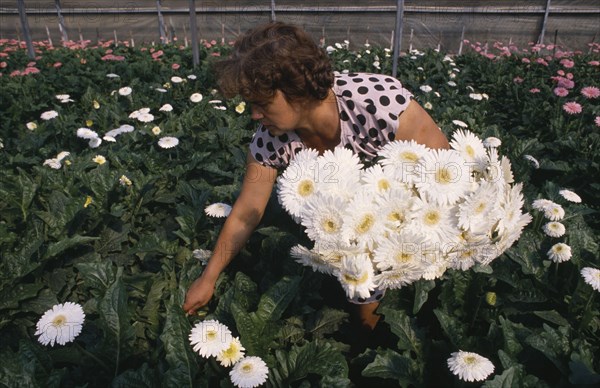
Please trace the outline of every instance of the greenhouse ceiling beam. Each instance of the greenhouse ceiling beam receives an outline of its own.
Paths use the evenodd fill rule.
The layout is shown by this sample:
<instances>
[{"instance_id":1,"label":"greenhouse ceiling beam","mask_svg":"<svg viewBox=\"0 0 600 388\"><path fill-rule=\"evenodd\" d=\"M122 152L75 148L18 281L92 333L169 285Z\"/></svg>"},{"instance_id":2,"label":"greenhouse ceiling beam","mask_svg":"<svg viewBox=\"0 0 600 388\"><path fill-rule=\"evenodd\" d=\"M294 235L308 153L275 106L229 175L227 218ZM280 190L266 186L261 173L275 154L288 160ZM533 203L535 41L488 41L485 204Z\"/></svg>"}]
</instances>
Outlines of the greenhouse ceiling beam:
<instances>
[{"instance_id":1,"label":"greenhouse ceiling beam","mask_svg":"<svg viewBox=\"0 0 600 388\"><path fill-rule=\"evenodd\" d=\"M466 14L545 14L547 11L545 6L531 6L514 8L506 7L442 7L404 6L404 14L416 13L455 14L459 13ZM291 13L372 13L396 12L396 6L325 6L317 8L281 6L274 9L278 14ZM140 7L102 8L96 7L94 8L63 8L63 14L156 14L156 7ZM196 7L196 13L271 13L271 6L251 6L247 7L231 6L221 7ZM552 14L600 14L600 7L575 9L558 7L550 8L548 12ZM27 8L26 13L34 15L56 15L56 10L49 7L38 8ZM189 14L189 8L162 8L162 14ZM18 14L18 8L1 7L0 14Z\"/></svg>"}]
</instances>

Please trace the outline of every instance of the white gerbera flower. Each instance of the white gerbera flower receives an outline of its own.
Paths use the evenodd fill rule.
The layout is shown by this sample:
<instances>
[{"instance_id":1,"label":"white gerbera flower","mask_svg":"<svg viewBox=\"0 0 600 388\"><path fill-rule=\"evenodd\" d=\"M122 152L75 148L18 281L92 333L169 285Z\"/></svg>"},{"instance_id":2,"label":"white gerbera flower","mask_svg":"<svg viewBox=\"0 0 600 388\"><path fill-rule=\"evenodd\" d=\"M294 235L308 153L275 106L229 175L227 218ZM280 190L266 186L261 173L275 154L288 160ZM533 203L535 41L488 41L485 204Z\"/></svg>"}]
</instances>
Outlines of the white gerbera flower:
<instances>
[{"instance_id":1,"label":"white gerbera flower","mask_svg":"<svg viewBox=\"0 0 600 388\"><path fill-rule=\"evenodd\" d=\"M306 149L297 153L295 157L279 178L277 180L277 189L279 201L286 211L294 217L298 218L305 203L310 198L317 192L318 179L315 179L315 173L317 169L317 161L318 153L316 150Z\"/></svg>"},{"instance_id":2,"label":"white gerbera flower","mask_svg":"<svg viewBox=\"0 0 600 388\"><path fill-rule=\"evenodd\" d=\"M66 151L61 151L56 157L57 160L61 161L65 158L70 155L70 152Z\"/></svg>"},{"instance_id":3,"label":"white gerbera flower","mask_svg":"<svg viewBox=\"0 0 600 388\"><path fill-rule=\"evenodd\" d=\"M317 170L315 179L319 180L319 191L342 196L347 199L351 198L353 193L359 184L362 165L358 156L348 149L338 147L331 151L325 151L322 156L319 156L317 160Z\"/></svg>"},{"instance_id":4,"label":"white gerbera flower","mask_svg":"<svg viewBox=\"0 0 600 388\"><path fill-rule=\"evenodd\" d=\"M149 113L142 113L138 115L137 118L138 121L146 123L154 121L155 118L153 114Z\"/></svg>"},{"instance_id":5,"label":"white gerbera flower","mask_svg":"<svg viewBox=\"0 0 600 388\"><path fill-rule=\"evenodd\" d=\"M246 103L243 101L236 105L235 110L238 114L242 114L245 110L246 106Z\"/></svg>"},{"instance_id":6,"label":"white gerbera flower","mask_svg":"<svg viewBox=\"0 0 600 388\"><path fill-rule=\"evenodd\" d=\"M123 96L127 96L131 94L132 92L132 88L130 87L123 87L118 90L119 95Z\"/></svg>"},{"instance_id":7,"label":"white gerbera flower","mask_svg":"<svg viewBox=\"0 0 600 388\"><path fill-rule=\"evenodd\" d=\"M353 257L346 257L342 259L341 267L337 276L346 293L347 297L352 298L357 297L368 298L370 294L375 288L373 266L368 254L360 254Z\"/></svg>"},{"instance_id":8,"label":"white gerbera flower","mask_svg":"<svg viewBox=\"0 0 600 388\"><path fill-rule=\"evenodd\" d=\"M92 160L93 161L99 165L101 165L105 163L106 162L106 158L104 156L100 155L96 155Z\"/></svg>"},{"instance_id":9,"label":"white gerbera flower","mask_svg":"<svg viewBox=\"0 0 600 388\"><path fill-rule=\"evenodd\" d=\"M398 289L413 283L421 278L423 272L421 267L409 266L411 267L403 267L396 269L387 270L376 275L374 279L376 286L380 289Z\"/></svg>"},{"instance_id":10,"label":"white gerbera flower","mask_svg":"<svg viewBox=\"0 0 600 388\"><path fill-rule=\"evenodd\" d=\"M55 343L62 345L72 341L80 334L85 317L82 307L78 304L71 302L67 302L53 306L50 310L46 311L37 323L35 335L39 336L38 340L41 344L54 346Z\"/></svg>"},{"instance_id":11,"label":"white gerbera flower","mask_svg":"<svg viewBox=\"0 0 600 388\"><path fill-rule=\"evenodd\" d=\"M197 259L204 265L206 265L212 255L212 251L203 249L196 249L192 252L192 256Z\"/></svg>"},{"instance_id":12,"label":"white gerbera flower","mask_svg":"<svg viewBox=\"0 0 600 388\"><path fill-rule=\"evenodd\" d=\"M502 143L501 140L496 137L487 137L487 138L483 140L483 143L484 147L489 148L495 148L499 147Z\"/></svg>"},{"instance_id":13,"label":"white gerbera flower","mask_svg":"<svg viewBox=\"0 0 600 388\"><path fill-rule=\"evenodd\" d=\"M585 267L581 269L581 274L584 279L585 282L591 286L594 290L599 291L600 291L600 270L595 268L589 267Z\"/></svg>"},{"instance_id":14,"label":"white gerbera flower","mask_svg":"<svg viewBox=\"0 0 600 388\"><path fill-rule=\"evenodd\" d=\"M409 224L412 219L412 211L413 198L412 194L408 189L402 188L396 188L376 197L375 200L378 205L378 213L385 226L393 231L399 230Z\"/></svg>"},{"instance_id":15,"label":"white gerbera flower","mask_svg":"<svg viewBox=\"0 0 600 388\"><path fill-rule=\"evenodd\" d=\"M123 175L119 178L119 184L123 186L131 186L132 184L132 182L127 176Z\"/></svg>"},{"instance_id":16,"label":"white gerbera flower","mask_svg":"<svg viewBox=\"0 0 600 388\"><path fill-rule=\"evenodd\" d=\"M375 243L376 239L384 233L384 228L383 220L378 216L379 212L377 204L373 201L370 193L363 191L356 194L352 201L348 204L346 213L344 214L344 218L342 232L345 241L356 243L360 246L365 246L371 249Z\"/></svg>"},{"instance_id":17,"label":"white gerbera flower","mask_svg":"<svg viewBox=\"0 0 600 388\"><path fill-rule=\"evenodd\" d=\"M198 93L195 93L190 96L190 101L194 102L195 103L201 102L203 98L202 94Z\"/></svg>"},{"instance_id":18,"label":"white gerbera flower","mask_svg":"<svg viewBox=\"0 0 600 388\"><path fill-rule=\"evenodd\" d=\"M334 244L343 241L342 236L344 216L348 203L338 196L334 195L325 195L319 194L312 197L307 201L301 210L300 215L301 223L306 229L306 233L311 240L324 244Z\"/></svg>"},{"instance_id":19,"label":"white gerbera flower","mask_svg":"<svg viewBox=\"0 0 600 388\"><path fill-rule=\"evenodd\" d=\"M61 94L54 96L62 103L74 102L74 100L70 98L70 95L68 94Z\"/></svg>"},{"instance_id":20,"label":"white gerbera flower","mask_svg":"<svg viewBox=\"0 0 600 388\"><path fill-rule=\"evenodd\" d=\"M130 113L128 117L133 119L137 119L140 115L146 114L150 112L150 108L146 108L141 108L137 110Z\"/></svg>"},{"instance_id":21,"label":"white gerbera flower","mask_svg":"<svg viewBox=\"0 0 600 388\"><path fill-rule=\"evenodd\" d=\"M373 261L381 272L390 268L395 269L420 268L424 259L422 247L426 240L424 236L410 232L402 232L393 234L387 238L382 239L373 253Z\"/></svg>"},{"instance_id":22,"label":"white gerbera flower","mask_svg":"<svg viewBox=\"0 0 600 388\"><path fill-rule=\"evenodd\" d=\"M221 218L226 217L228 217L231 212L232 208L230 205L223 203L214 203L210 205L209 205L205 208L205 212L208 216Z\"/></svg>"},{"instance_id":23,"label":"white gerbera flower","mask_svg":"<svg viewBox=\"0 0 600 388\"><path fill-rule=\"evenodd\" d=\"M562 206L558 204L554 203L550 204L548 204L544 209L544 216L549 219L553 221L557 221L563 219L565 214L565 212Z\"/></svg>"},{"instance_id":24,"label":"white gerbera flower","mask_svg":"<svg viewBox=\"0 0 600 388\"><path fill-rule=\"evenodd\" d=\"M98 133L88 128L82 127L77 130L77 137L84 139L90 140L99 137Z\"/></svg>"},{"instance_id":25,"label":"white gerbera flower","mask_svg":"<svg viewBox=\"0 0 600 388\"><path fill-rule=\"evenodd\" d=\"M539 161L534 157L530 155L527 154L523 156L530 164L533 168L538 169L539 169L540 165Z\"/></svg>"},{"instance_id":26,"label":"white gerbera flower","mask_svg":"<svg viewBox=\"0 0 600 388\"><path fill-rule=\"evenodd\" d=\"M196 80L197 78L197 76L193 74L191 74L186 77L191 80Z\"/></svg>"},{"instance_id":27,"label":"white gerbera flower","mask_svg":"<svg viewBox=\"0 0 600 388\"><path fill-rule=\"evenodd\" d=\"M398 187L398 184L390 170L388 169L384 171L383 167L379 164L376 164L362 171L361 178L362 187L372 193L383 193L389 191L394 187Z\"/></svg>"},{"instance_id":28,"label":"white gerbera flower","mask_svg":"<svg viewBox=\"0 0 600 388\"><path fill-rule=\"evenodd\" d=\"M413 140L409 141L393 141L387 144L380 150L379 155L384 158L380 162L384 167L384 169L390 169L396 178L406 183L411 183L418 178L419 163L423 157L427 154L428 150L425 146L417 143Z\"/></svg>"},{"instance_id":29,"label":"white gerbera flower","mask_svg":"<svg viewBox=\"0 0 600 388\"><path fill-rule=\"evenodd\" d=\"M500 216L498 202L493 199L498 198L498 192L496 186L488 182L483 182L479 186L476 191L466 197L465 200L458 205L458 226L473 233L485 233L490 232L491 228Z\"/></svg>"},{"instance_id":30,"label":"white gerbera flower","mask_svg":"<svg viewBox=\"0 0 600 388\"><path fill-rule=\"evenodd\" d=\"M178 145L180 143L179 142L178 138L174 137L166 136L158 140L158 145L162 148L167 149L172 148Z\"/></svg>"},{"instance_id":31,"label":"white gerbera flower","mask_svg":"<svg viewBox=\"0 0 600 388\"><path fill-rule=\"evenodd\" d=\"M26 126L29 130L33 131L33 130L37 129L37 124L34 122L28 122L27 124L26 122Z\"/></svg>"},{"instance_id":32,"label":"white gerbera flower","mask_svg":"<svg viewBox=\"0 0 600 388\"><path fill-rule=\"evenodd\" d=\"M232 339L232 335L230 330L226 326L215 320L206 320L196 324L192 329L189 338L191 344L194 350L202 356L207 358L211 357L215 357L228 348Z\"/></svg>"},{"instance_id":33,"label":"white gerbera flower","mask_svg":"<svg viewBox=\"0 0 600 388\"><path fill-rule=\"evenodd\" d=\"M49 111L43 112L40 116L41 119L44 120L50 120L57 117L59 113L53 110L51 110Z\"/></svg>"},{"instance_id":34,"label":"white gerbera flower","mask_svg":"<svg viewBox=\"0 0 600 388\"><path fill-rule=\"evenodd\" d=\"M262 385L267 379L269 370L265 362L261 358L254 356L249 357L245 357L236 363L230 372L230 377L232 382L236 387L243 388L252 388Z\"/></svg>"},{"instance_id":35,"label":"white gerbera flower","mask_svg":"<svg viewBox=\"0 0 600 388\"><path fill-rule=\"evenodd\" d=\"M116 74L112 73L110 73L106 74L106 77L109 78L120 78L120 76Z\"/></svg>"},{"instance_id":36,"label":"white gerbera flower","mask_svg":"<svg viewBox=\"0 0 600 388\"><path fill-rule=\"evenodd\" d=\"M301 245L296 245L291 248L290 252L290 256L296 259L296 262L305 266L311 267L314 271L323 273L327 274L331 274L335 271L336 267L332 266L329 262L323 259L321 255L317 252L312 251L305 247Z\"/></svg>"},{"instance_id":37,"label":"white gerbera flower","mask_svg":"<svg viewBox=\"0 0 600 388\"><path fill-rule=\"evenodd\" d=\"M536 210L543 211L551 205L552 205L556 204L552 201L545 199L537 199L532 202L532 207Z\"/></svg>"},{"instance_id":38,"label":"white gerbera flower","mask_svg":"<svg viewBox=\"0 0 600 388\"><path fill-rule=\"evenodd\" d=\"M460 127L464 128L468 128L468 124L465 123L465 122L458 120L452 120L452 123Z\"/></svg>"},{"instance_id":39,"label":"white gerbera flower","mask_svg":"<svg viewBox=\"0 0 600 388\"><path fill-rule=\"evenodd\" d=\"M565 189L559 190L559 194L565 198L567 200L571 202L577 203L581 203L582 201L581 197L573 191Z\"/></svg>"},{"instance_id":40,"label":"white gerbera flower","mask_svg":"<svg viewBox=\"0 0 600 388\"><path fill-rule=\"evenodd\" d=\"M53 169L59 169L63 166L62 165L61 161L56 158L52 158L50 159L46 159L43 164L45 166L47 166Z\"/></svg>"},{"instance_id":41,"label":"white gerbera flower","mask_svg":"<svg viewBox=\"0 0 600 388\"><path fill-rule=\"evenodd\" d=\"M156 91L163 93L167 93L168 91L167 89L161 88L155 88Z\"/></svg>"},{"instance_id":42,"label":"white gerbera flower","mask_svg":"<svg viewBox=\"0 0 600 388\"><path fill-rule=\"evenodd\" d=\"M169 112L173 111L173 109L172 105L168 104L164 104L160 109L159 107L159 111Z\"/></svg>"},{"instance_id":43,"label":"white gerbera flower","mask_svg":"<svg viewBox=\"0 0 600 388\"><path fill-rule=\"evenodd\" d=\"M245 349L242 345L238 337L232 339L228 348L223 351L216 356L217 361L219 361L222 366L227 367L232 366L244 357L244 353Z\"/></svg>"},{"instance_id":44,"label":"white gerbera flower","mask_svg":"<svg viewBox=\"0 0 600 388\"><path fill-rule=\"evenodd\" d=\"M426 93L428 93L432 91L433 90L431 86L427 85L421 85L420 88L420 90Z\"/></svg>"},{"instance_id":45,"label":"white gerbera flower","mask_svg":"<svg viewBox=\"0 0 600 388\"><path fill-rule=\"evenodd\" d=\"M88 145L89 143L90 148L97 148L102 143L102 139L98 137L90 139Z\"/></svg>"},{"instance_id":46,"label":"white gerbera flower","mask_svg":"<svg viewBox=\"0 0 600 388\"><path fill-rule=\"evenodd\" d=\"M479 101L483 100L483 95L479 93L470 93L469 96L469 98Z\"/></svg>"},{"instance_id":47,"label":"white gerbera flower","mask_svg":"<svg viewBox=\"0 0 600 388\"><path fill-rule=\"evenodd\" d=\"M451 205L455 203L465 195L471 187L471 173L469 163L468 165L458 151L442 149L433 149L424 155L420 163L421 171L421 179L414 182L420 193L423 194L432 201L442 205L446 204Z\"/></svg>"},{"instance_id":48,"label":"white gerbera flower","mask_svg":"<svg viewBox=\"0 0 600 388\"><path fill-rule=\"evenodd\" d=\"M471 132L466 130L457 130L454 134L450 144L453 149L459 152L462 157L469 163L474 163L474 168L481 170L487 159L487 153L481 139Z\"/></svg>"},{"instance_id":49,"label":"white gerbera flower","mask_svg":"<svg viewBox=\"0 0 600 388\"><path fill-rule=\"evenodd\" d=\"M470 352L466 352L461 350L461 351L452 353L450 358L447 361L450 371L464 381L472 382L485 380L494 370L494 366L489 359L483 357L476 353Z\"/></svg>"},{"instance_id":50,"label":"white gerbera flower","mask_svg":"<svg viewBox=\"0 0 600 388\"><path fill-rule=\"evenodd\" d=\"M565 226L561 223L556 221L552 221L544 225L542 228L546 235L557 238L563 236L565 233Z\"/></svg>"},{"instance_id":51,"label":"white gerbera flower","mask_svg":"<svg viewBox=\"0 0 600 388\"><path fill-rule=\"evenodd\" d=\"M105 135L102 139L105 141L110 142L116 143L114 142L116 142L116 138L112 136Z\"/></svg>"},{"instance_id":52,"label":"white gerbera flower","mask_svg":"<svg viewBox=\"0 0 600 388\"><path fill-rule=\"evenodd\" d=\"M413 212L414 218L407 228L417 234L423 234L427 237L428 241L434 244L438 243L449 244L458 242L459 238L460 232L452 220L453 215L450 207L437 204L433 202L429 202L416 198L414 202Z\"/></svg>"},{"instance_id":53,"label":"white gerbera flower","mask_svg":"<svg viewBox=\"0 0 600 388\"><path fill-rule=\"evenodd\" d=\"M500 209L501 215L496 229L501 234L514 229L521 220L522 211L521 210L524 203L524 200L522 192L522 182L511 187L504 195L500 202Z\"/></svg>"},{"instance_id":54,"label":"white gerbera flower","mask_svg":"<svg viewBox=\"0 0 600 388\"><path fill-rule=\"evenodd\" d=\"M157 136L158 135L161 133L161 130L159 126L154 126L151 130L152 133Z\"/></svg>"},{"instance_id":55,"label":"white gerbera flower","mask_svg":"<svg viewBox=\"0 0 600 388\"><path fill-rule=\"evenodd\" d=\"M171 79L170 79L172 83L179 83L183 82L183 79L181 77L177 76L172 76Z\"/></svg>"},{"instance_id":56,"label":"white gerbera flower","mask_svg":"<svg viewBox=\"0 0 600 388\"><path fill-rule=\"evenodd\" d=\"M571 248L569 245L562 243L557 243L551 247L551 248L547 253L549 259L556 263L564 262L570 260L572 255Z\"/></svg>"}]
</instances>

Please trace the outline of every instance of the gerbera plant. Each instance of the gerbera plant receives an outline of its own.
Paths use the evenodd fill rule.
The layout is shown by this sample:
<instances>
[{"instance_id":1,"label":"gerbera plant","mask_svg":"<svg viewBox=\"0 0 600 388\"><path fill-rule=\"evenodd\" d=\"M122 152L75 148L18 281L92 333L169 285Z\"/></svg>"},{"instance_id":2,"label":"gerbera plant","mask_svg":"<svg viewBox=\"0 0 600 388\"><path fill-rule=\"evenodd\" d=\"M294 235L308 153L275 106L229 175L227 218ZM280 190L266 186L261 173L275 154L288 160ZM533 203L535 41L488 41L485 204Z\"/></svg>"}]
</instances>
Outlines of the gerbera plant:
<instances>
[{"instance_id":1,"label":"gerbera plant","mask_svg":"<svg viewBox=\"0 0 600 388\"><path fill-rule=\"evenodd\" d=\"M315 243L313 247L294 246L292 254L299 262L321 272L331 274L339 280L349 297L367 298L375 289L400 288L421 279L433 279L441 276L448 268L466 270L476 265L487 265L511 246L532 218L522 211L523 203L522 184L514 184L509 160L499 157L496 147L486 147L477 136L467 130L458 130L451 142L450 150L434 150L406 141L395 141L385 146L380 153L382 160L366 170L357 157L346 150L329 151L320 156L313 150L302 150L278 180L279 200L285 209L306 228L306 234ZM333 174L325 175L324 166L333 166Z\"/></svg>"}]
</instances>

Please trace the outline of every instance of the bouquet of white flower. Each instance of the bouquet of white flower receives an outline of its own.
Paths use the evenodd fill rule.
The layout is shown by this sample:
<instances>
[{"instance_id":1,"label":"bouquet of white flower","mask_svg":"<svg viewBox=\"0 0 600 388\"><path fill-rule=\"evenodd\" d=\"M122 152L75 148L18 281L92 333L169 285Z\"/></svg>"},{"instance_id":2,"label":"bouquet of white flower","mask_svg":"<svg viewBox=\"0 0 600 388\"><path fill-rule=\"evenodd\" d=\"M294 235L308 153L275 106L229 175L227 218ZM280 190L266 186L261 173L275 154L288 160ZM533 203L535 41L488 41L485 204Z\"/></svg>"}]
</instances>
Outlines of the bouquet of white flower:
<instances>
[{"instance_id":1,"label":"bouquet of white flower","mask_svg":"<svg viewBox=\"0 0 600 388\"><path fill-rule=\"evenodd\" d=\"M278 179L278 199L287 212L304 227L314 245L311 249L297 244L290 252L297 261L314 269L337 277L349 297L367 298L374 289L400 288L417 280L438 278L449 268L466 270L476 264L487 265L513 244L531 219L530 215L522 212L523 198L520 184L515 184L509 159L498 155L497 142L484 142L470 131L458 130L450 143L452 149L430 149L413 141L393 141L382 148L375 164L366 168L350 150L339 148L320 154L312 149L301 150Z\"/></svg>"}]
</instances>

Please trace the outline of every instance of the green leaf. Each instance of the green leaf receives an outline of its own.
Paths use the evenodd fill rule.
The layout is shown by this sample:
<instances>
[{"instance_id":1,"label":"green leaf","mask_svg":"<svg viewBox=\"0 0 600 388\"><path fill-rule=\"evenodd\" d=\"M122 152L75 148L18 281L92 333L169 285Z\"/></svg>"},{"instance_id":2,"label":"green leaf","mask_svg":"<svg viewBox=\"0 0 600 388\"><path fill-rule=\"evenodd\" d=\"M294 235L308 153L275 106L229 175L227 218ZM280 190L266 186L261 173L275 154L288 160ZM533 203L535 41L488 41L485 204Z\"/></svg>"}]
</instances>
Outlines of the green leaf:
<instances>
[{"instance_id":1,"label":"green leaf","mask_svg":"<svg viewBox=\"0 0 600 388\"><path fill-rule=\"evenodd\" d=\"M414 367L411 359L405 355L401 355L391 349L387 349L382 352L378 352L373 362L367 365L365 369L363 370L362 375L366 377L377 377L386 379L396 379L401 387L406 387L412 384L417 385L419 384L411 375Z\"/></svg>"},{"instance_id":2,"label":"green leaf","mask_svg":"<svg viewBox=\"0 0 600 388\"><path fill-rule=\"evenodd\" d=\"M188 338L191 331L191 327L181 307L171 300L167 303L166 319L164 328L160 338L164 346L166 360L169 365L169 369L163 374L162 382L162 386L175 387L194 387L194 378L198 372L198 356L194 354Z\"/></svg>"},{"instance_id":3,"label":"green leaf","mask_svg":"<svg viewBox=\"0 0 600 388\"><path fill-rule=\"evenodd\" d=\"M279 319L289 304L296 295L298 290L301 278L297 276L293 277L285 276L268 290L266 293L261 296L256 314L258 318L264 321L275 321Z\"/></svg>"},{"instance_id":4,"label":"green leaf","mask_svg":"<svg viewBox=\"0 0 600 388\"><path fill-rule=\"evenodd\" d=\"M571 345L568 333L569 327L560 327L556 330L545 324L543 326L544 332L533 334L526 338L526 343L538 350L554 364L563 374L567 375L567 365L563 362L563 358L570 352Z\"/></svg>"},{"instance_id":5,"label":"green leaf","mask_svg":"<svg viewBox=\"0 0 600 388\"><path fill-rule=\"evenodd\" d=\"M533 314L547 321L555 324L559 326L569 326L569 322L556 311L554 310L551 310L547 311L534 311Z\"/></svg>"},{"instance_id":6,"label":"green leaf","mask_svg":"<svg viewBox=\"0 0 600 388\"><path fill-rule=\"evenodd\" d=\"M520 343L516 335L515 331L513 327L514 324L509 320L502 317L498 317L500 322L504 340L504 346L503 348L506 353L514 357L515 357L520 353L523 348Z\"/></svg>"},{"instance_id":7,"label":"green leaf","mask_svg":"<svg viewBox=\"0 0 600 388\"><path fill-rule=\"evenodd\" d=\"M276 350L276 357L279 365L274 371L274 385L282 387L288 387L293 382L298 381L304 378L309 374L316 374L321 376L338 377L346 377L348 373L348 366L342 353L329 343L318 341L314 341L301 346L294 345L287 353L282 350Z\"/></svg>"},{"instance_id":8,"label":"green leaf","mask_svg":"<svg viewBox=\"0 0 600 388\"><path fill-rule=\"evenodd\" d=\"M134 333L131 324L127 304L127 298L122 278L123 269L119 268L114 282L108 288L104 296L99 303L99 312L102 318L102 325L105 330L108 345L112 347L114 352L115 376L120 368L122 354L126 354L129 350L130 341L134 338Z\"/></svg>"},{"instance_id":9,"label":"green leaf","mask_svg":"<svg viewBox=\"0 0 600 388\"><path fill-rule=\"evenodd\" d=\"M415 352L418 358L423 357L423 338L422 334L418 332L415 322L403 311L386 307L381 309L381 313L383 313L385 322L389 324L392 332L399 338L398 345L397 344L399 350L410 350Z\"/></svg>"},{"instance_id":10,"label":"green leaf","mask_svg":"<svg viewBox=\"0 0 600 388\"><path fill-rule=\"evenodd\" d=\"M429 292L430 291L435 288L435 282L431 280L420 280L415 283L415 294L413 306L413 314L417 314L425 302L427 301Z\"/></svg>"},{"instance_id":11,"label":"green leaf","mask_svg":"<svg viewBox=\"0 0 600 388\"><path fill-rule=\"evenodd\" d=\"M130 226L127 224L124 225L120 224L113 224L111 225L107 225L102 231L99 236L99 240L95 243L94 247L96 252L100 254L106 254L110 252L122 251L122 243L128 241L128 237Z\"/></svg>"},{"instance_id":12,"label":"green leaf","mask_svg":"<svg viewBox=\"0 0 600 388\"><path fill-rule=\"evenodd\" d=\"M469 344L472 340L465 335L465 329L463 324L457 319L451 316L445 312L439 309L435 309L434 312L442 328L446 334L447 339L453 344L455 348L461 349L470 348Z\"/></svg>"},{"instance_id":13,"label":"green leaf","mask_svg":"<svg viewBox=\"0 0 600 388\"><path fill-rule=\"evenodd\" d=\"M144 363L139 369L133 370L128 370L115 378L111 384L111 388L159 388L158 382L156 379L156 372L149 368L148 364Z\"/></svg>"},{"instance_id":14,"label":"green leaf","mask_svg":"<svg viewBox=\"0 0 600 388\"><path fill-rule=\"evenodd\" d=\"M339 328L341 324L347 320L349 314L341 310L332 309L328 307L324 307L309 317L305 325L306 331L311 333L314 338L322 338L326 335L336 332Z\"/></svg>"},{"instance_id":15,"label":"green leaf","mask_svg":"<svg viewBox=\"0 0 600 388\"><path fill-rule=\"evenodd\" d=\"M521 386L520 375L518 371L517 367L511 367L507 369L500 375L495 376L492 380L489 380L484 383L482 387L489 388L511 388L517 386Z\"/></svg>"},{"instance_id":16,"label":"green leaf","mask_svg":"<svg viewBox=\"0 0 600 388\"><path fill-rule=\"evenodd\" d=\"M60 241L49 245L47 250L44 255L44 259L48 259L54 257L72 247L92 241L97 240L99 237L92 237L76 235L75 236L68 238L63 239Z\"/></svg>"},{"instance_id":17,"label":"green leaf","mask_svg":"<svg viewBox=\"0 0 600 388\"><path fill-rule=\"evenodd\" d=\"M115 273L113 265L110 261L97 261L93 262L77 263L75 266L84 280L86 286L103 291L107 289L115 280Z\"/></svg>"}]
</instances>

